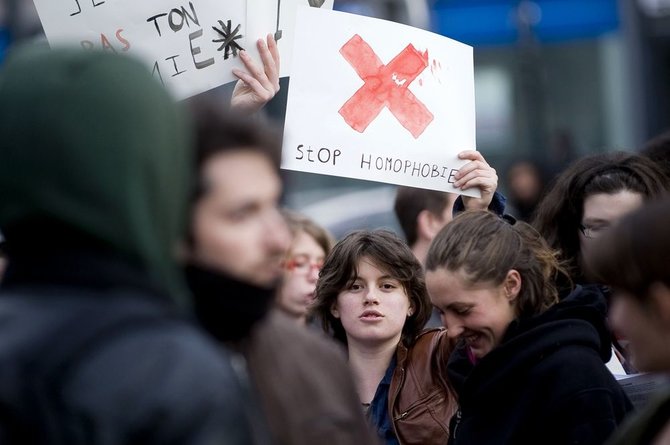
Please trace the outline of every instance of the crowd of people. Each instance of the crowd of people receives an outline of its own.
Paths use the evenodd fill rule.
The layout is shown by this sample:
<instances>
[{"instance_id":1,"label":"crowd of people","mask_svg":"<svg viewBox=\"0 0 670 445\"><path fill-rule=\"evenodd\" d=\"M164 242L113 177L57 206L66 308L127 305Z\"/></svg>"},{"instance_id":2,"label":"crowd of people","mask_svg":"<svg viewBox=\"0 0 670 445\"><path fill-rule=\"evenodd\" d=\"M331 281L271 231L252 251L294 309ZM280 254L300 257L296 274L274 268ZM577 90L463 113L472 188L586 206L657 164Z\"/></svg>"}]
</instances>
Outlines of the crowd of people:
<instances>
[{"instance_id":1,"label":"crowd of people","mask_svg":"<svg viewBox=\"0 0 670 445\"><path fill-rule=\"evenodd\" d=\"M0 359L0 443L23 444L426 444L661 444L670 440L670 393L661 392L638 413L614 374L670 371L670 231L668 136L653 140L642 153L607 153L578 158L546 188L532 181L532 169L524 164L514 172L518 183L531 183L534 192L515 196L520 218L506 213L506 198L497 192L498 175L478 151L459 153L466 162L454 178L459 189L480 189L478 198L399 186L394 208L403 234L382 229L353 231L338 241L313 220L281 205L280 136L254 116L279 90L279 56L272 35L257 42L263 67L244 54L230 105L204 96L177 104L139 61L118 55L36 47L16 48L0 70Z\"/></svg>"}]
</instances>

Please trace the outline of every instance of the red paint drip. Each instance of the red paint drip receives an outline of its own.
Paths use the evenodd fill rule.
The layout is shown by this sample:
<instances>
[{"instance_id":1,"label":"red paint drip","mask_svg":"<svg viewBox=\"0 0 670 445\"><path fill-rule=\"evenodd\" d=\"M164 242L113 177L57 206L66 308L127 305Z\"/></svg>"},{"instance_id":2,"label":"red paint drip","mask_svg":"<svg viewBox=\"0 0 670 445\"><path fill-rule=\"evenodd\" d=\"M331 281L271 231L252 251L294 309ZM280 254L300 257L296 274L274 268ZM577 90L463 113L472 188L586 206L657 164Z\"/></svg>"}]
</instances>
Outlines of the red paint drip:
<instances>
[{"instance_id":1,"label":"red paint drip","mask_svg":"<svg viewBox=\"0 0 670 445\"><path fill-rule=\"evenodd\" d=\"M407 88L428 66L428 51L420 52L411 44L406 47L385 66L373 50L357 33L340 49L341 53L365 83L341 108L339 112L347 123L356 131L363 133L371 122L375 120L384 107L388 108L404 128L408 130L416 140L433 120L435 116Z\"/></svg>"}]
</instances>

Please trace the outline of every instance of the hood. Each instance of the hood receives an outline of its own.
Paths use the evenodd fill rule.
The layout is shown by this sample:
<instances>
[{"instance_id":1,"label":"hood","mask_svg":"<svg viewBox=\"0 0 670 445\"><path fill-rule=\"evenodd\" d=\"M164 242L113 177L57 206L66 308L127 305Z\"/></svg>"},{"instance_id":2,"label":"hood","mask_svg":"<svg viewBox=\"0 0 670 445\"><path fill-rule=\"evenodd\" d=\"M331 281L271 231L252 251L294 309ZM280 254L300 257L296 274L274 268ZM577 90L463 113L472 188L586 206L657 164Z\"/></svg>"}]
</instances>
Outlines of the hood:
<instances>
[{"instance_id":1,"label":"hood","mask_svg":"<svg viewBox=\"0 0 670 445\"><path fill-rule=\"evenodd\" d=\"M480 360L475 367L471 362L462 343L450 357L449 366L449 375L457 391L487 391L487 387L496 388L500 382L509 381L511 375L520 375L524 369L533 367L558 348L575 345L591 348L598 352L604 364L611 358L611 334L607 326L606 319L607 306L602 292L596 285L578 286L558 303L540 315L513 321L508 328L500 345Z\"/></svg>"},{"instance_id":2,"label":"hood","mask_svg":"<svg viewBox=\"0 0 670 445\"><path fill-rule=\"evenodd\" d=\"M14 50L0 72L0 221L0 225L5 235L11 258L12 252L30 252L35 255L55 244L60 249L68 247L68 240L61 240L63 234L72 234L78 244L92 244L124 259L175 295L184 289L174 258L176 240L183 234L191 166L189 133L182 114L164 89L141 63L129 57L74 49L50 49L42 47L29 47Z\"/></svg>"}]
</instances>

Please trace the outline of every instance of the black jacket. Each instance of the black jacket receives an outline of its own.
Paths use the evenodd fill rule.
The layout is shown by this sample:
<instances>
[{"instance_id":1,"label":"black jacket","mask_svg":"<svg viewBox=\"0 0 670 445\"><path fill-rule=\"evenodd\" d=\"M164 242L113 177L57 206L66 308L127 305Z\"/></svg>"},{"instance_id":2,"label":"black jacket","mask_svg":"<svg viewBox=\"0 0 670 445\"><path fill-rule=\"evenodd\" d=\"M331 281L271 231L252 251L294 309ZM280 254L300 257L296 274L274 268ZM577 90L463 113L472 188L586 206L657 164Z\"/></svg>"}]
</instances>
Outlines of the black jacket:
<instances>
[{"instance_id":1,"label":"black jacket","mask_svg":"<svg viewBox=\"0 0 670 445\"><path fill-rule=\"evenodd\" d=\"M448 372L460 398L460 410L452 419L452 433L450 444L602 444L632 408L631 403L604 364L611 356L611 338L605 323L605 303L601 293L593 288L578 286L571 294L541 315L514 321L509 327L501 344L480 360L476 365L472 365L462 344L449 360Z\"/></svg>"},{"instance_id":2,"label":"black jacket","mask_svg":"<svg viewBox=\"0 0 670 445\"><path fill-rule=\"evenodd\" d=\"M225 352L179 316L169 298L151 286L142 273L114 259L80 254L61 254L26 263L12 262L0 291L0 444L110 444L208 444L219 443L245 445L253 442L245 411L246 394L229 362Z\"/></svg>"}]
</instances>

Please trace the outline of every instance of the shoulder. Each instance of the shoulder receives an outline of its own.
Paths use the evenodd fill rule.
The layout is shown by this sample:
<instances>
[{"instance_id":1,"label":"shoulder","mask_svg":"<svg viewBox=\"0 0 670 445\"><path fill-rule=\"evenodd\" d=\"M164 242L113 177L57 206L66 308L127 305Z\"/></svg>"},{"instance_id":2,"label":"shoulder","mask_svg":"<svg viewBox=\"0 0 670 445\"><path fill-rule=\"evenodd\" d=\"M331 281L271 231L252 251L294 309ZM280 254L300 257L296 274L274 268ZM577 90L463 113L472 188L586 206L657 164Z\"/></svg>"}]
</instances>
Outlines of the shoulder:
<instances>
[{"instance_id":1,"label":"shoulder","mask_svg":"<svg viewBox=\"0 0 670 445\"><path fill-rule=\"evenodd\" d=\"M319 379L346 381L350 380L344 347L324 335L297 324L292 320L275 309L254 330L244 352L254 373L275 373L275 377L283 373L292 379L296 376L302 376L305 383L314 381L316 385L321 385Z\"/></svg>"},{"instance_id":2,"label":"shoulder","mask_svg":"<svg viewBox=\"0 0 670 445\"><path fill-rule=\"evenodd\" d=\"M413 343L408 349L408 354L411 359L420 359L433 358L438 354L440 359L445 358L453 351L454 342L448 337L446 328L431 328L424 330L417 335Z\"/></svg>"},{"instance_id":3,"label":"shoulder","mask_svg":"<svg viewBox=\"0 0 670 445\"><path fill-rule=\"evenodd\" d=\"M335 357L339 359L344 359L344 347L324 334L296 324L293 320L277 310L272 310L268 315L252 332L250 349L259 353L268 352L272 349L282 351L283 356L287 359L291 357L296 358L307 357L307 359Z\"/></svg>"},{"instance_id":4,"label":"shoulder","mask_svg":"<svg viewBox=\"0 0 670 445\"><path fill-rule=\"evenodd\" d=\"M174 438L207 433L215 437L229 437L233 443L243 443L249 431L245 414L246 394L232 365L233 355L223 348L215 344L197 329L185 322L167 321L155 325L129 329L127 334L104 340L74 366L64 378L62 393L63 403L73 422L73 427L83 426L87 420L95 422L95 437L115 437L120 443L123 436L151 430L151 443L160 443Z\"/></svg>"}]
</instances>

